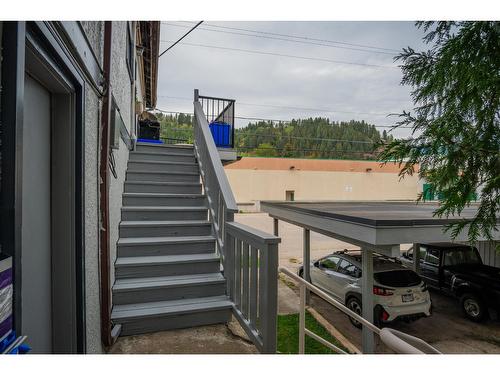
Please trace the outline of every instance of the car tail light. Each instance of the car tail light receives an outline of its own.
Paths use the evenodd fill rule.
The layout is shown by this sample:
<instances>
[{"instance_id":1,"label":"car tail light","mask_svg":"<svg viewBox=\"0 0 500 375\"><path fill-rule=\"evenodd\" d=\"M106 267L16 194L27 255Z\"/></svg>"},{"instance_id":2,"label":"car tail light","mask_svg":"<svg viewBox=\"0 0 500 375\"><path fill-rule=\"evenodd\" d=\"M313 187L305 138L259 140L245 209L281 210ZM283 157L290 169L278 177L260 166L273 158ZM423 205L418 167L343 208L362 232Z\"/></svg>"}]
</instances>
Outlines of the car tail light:
<instances>
[{"instance_id":1,"label":"car tail light","mask_svg":"<svg viewBox=\"0 0 500 375\"><path fill-rule=\"evenodd\" d=\"M394 294L392 289L385 288L377 286L374 286L373 289L373 294L383 296L390 296Z\"/></svg>"},{"instance_id":2,"label":"car tail light","mask_svg":"<svg viewBox=\"0 0 500 375\"><path fill-rule=\"evenodd\" d=\"M381 318L382 318L382 321L387 321L389 318L389 314L384 310L383 310Z\"/></svg>"}]
</instances>

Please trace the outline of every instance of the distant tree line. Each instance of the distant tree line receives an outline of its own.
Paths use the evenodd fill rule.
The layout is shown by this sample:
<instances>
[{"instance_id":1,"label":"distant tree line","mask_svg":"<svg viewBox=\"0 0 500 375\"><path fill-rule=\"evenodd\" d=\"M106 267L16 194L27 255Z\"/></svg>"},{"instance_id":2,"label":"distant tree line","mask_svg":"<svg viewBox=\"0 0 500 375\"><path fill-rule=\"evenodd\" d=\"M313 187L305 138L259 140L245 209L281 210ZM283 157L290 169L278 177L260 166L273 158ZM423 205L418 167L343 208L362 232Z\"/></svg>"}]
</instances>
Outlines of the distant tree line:
<instances>
[{"instance_id":1,"label":"distant tree line","mask_svg":"<svg viewBox=\"0 0 500 375\"><path fill-rule=\"evenodd\" d=\"M386 130L379 132L375 126L363 121L334 122L327 118L318 117L305 119L293 120L289 122L271 122L267 121L251 122L245 127L236 129L235 136L235 145L241 156L280 157L350 159L375 159L377 155L377 147L382 143L393 141L392 135L387 134ZM167 114L157 113L157 117L161 125L160 137L166 139L181 139L189 143L193 142L192 116L188 114Z\"/></svg>"},{"instance_id":2,"label":"distant tree line","mask_svg":"<svg viewBox=\"0 0 500 375\"><path fill-rule=\"evenodd\" d=\"M193 143L193 135L192 116L188 114L178 113L180 114L171 114L155 113L156 116L160 122L160 138L161 138L168 143L168 140L182 140L186 143Z\"/></svg>"},{"instance_id":3,"label":"distant tree line","mask_svg":"<svg viewBox=\"0 0 500 375\"><path fill-rule=\"evenodd\" d=\"M377 147L382 143L393 141L392 135L388 135L385 129L381 134L374 126L363 121L333 122L326 118L314 118L294 120L286 123L276 123L263 121L249 124L245 127L236 130L235 137L236 146L244 156L286 157L352 159L376 159Z\"/></svg>"}]
</instances>

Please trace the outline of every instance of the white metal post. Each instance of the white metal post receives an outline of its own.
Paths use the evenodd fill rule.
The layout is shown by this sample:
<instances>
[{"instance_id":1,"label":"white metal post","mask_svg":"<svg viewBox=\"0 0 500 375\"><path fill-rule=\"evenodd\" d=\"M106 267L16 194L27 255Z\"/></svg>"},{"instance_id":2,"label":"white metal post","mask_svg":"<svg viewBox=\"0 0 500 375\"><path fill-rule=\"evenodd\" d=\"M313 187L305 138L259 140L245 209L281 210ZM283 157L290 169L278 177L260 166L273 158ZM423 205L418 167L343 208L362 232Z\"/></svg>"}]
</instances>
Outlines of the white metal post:
<instances>
[{"instance_id":1,"label":"white metal post","mask_svg":"<svg viewBox=\"0 0 500 375\"><path fill-rule=\"evenodd\" d=\"M362 255L362 316L372 324L374 320L373 311L374 306L373 303L373 252L371 249L363 248L361 249ZM370 329L363 325L362 332L362 349L363 353L374 353L374 334Z\"/></svg>"},{"instance_id":2,"label":"white metal post","mask_svg":"<svg viewBox=\"0 0 500 375\"><path fill-rule=\"evenodd\" d=\"M418 274L420 270L420 244L416 243L414 243L413 246L413 270Z\"/></svg>"},{"instance_id":3,"label":"white metal post","mask_svg":"<svg viewBox=\"0 0 500 375\"><path fill-rule=\"evenodd\" d=\"M300 297L299 320L299 354L304 354L305 352L305 318L306 296L306 287L305 285L301 283L300 286Z\"/></svg>"},{"instance_id":4,"label":"white metal post","mask_svg":"<svg viewBox=\"0 0 500 375\"><path fill-rule=\"evenodd\" d=\"M304 228L303 231L303 276L305 281L309 282L311 281L310 276L310 233L309 229ZM309 300L310 296L309 290L306 290L305 294L306 296L306 303L309 304Z\"/></svg>"}]
</instances>

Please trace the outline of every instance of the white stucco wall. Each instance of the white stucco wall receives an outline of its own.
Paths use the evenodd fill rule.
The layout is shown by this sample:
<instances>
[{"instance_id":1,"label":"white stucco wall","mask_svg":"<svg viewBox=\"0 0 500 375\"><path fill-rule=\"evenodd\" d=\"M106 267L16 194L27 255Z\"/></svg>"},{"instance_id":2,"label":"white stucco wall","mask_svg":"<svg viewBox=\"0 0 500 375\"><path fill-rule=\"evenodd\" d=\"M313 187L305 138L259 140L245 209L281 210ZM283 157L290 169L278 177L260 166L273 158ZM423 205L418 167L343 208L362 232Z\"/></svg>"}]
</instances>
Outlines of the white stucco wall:
<instances>
[{"instance_id":1,"label":"white stucco wall","mask_svg":"<svg viewBox=\"0 0 500 375\"><path fill-rule=\"evenodd\" d=\"M85 272L86 294L86 329L87 353L102 353L100 317L99 248L99 151L100 147L99 140L100 114L101 103L93 91L87 89L85 97L85 206Z\"/></svg>"},{"instance_id":2,"label":"white stucco wall","mask_svg":"<svg viewBox=\"0 0 500 375\"><path fill-rule=\"evenodd\" d=\"M294 191L294 200L412 200L417 198L419 191L419 182L417 176L408 176L401 181L396 173L335 172L334 171L270 170L230 169L226 168L225 171L237 202L241 210L247 210L258 209L258 202L262 200L285 200L285 192L289 190ZM243 205L252 202L257 202L255 207Z\"/></svg>"},{"instance_id":3,"label":"white stucco wall","mask_svg":"<svg viewBox=\"0 0 500 375\"><path fill-rule=\"evenodd\" d=\"M131 120L132 116L132 88L126 60L127 27L127 22L113 22L113 34L112 38L113 44L113 50L111 64L112 69L111 74L111 85L113 94L122 116L124 122L130 134L133 125ZM124 142L120 139L119 144L119 148L113 150L116 165L117 179L110 174L109 207L110 233L111 285L114 283L114 263L116 259L116 245L118 240L119 230L119 224L121 220L121 214L123 187L129 154L127 147Z\"/></svg>"},{"instance_id":4,"label":"white stucco wall","mask_svg":"<svg viewBox=\"0 0 500 375\"><path fill-rule=\"evenodd\" d=\"M100 309L99 245L99 169L100 139L99 134L101 117L100 113L102 104L96 93L87 84L85 92L85 209L85 259L86 307L86 329L87 353L103 353L103 348L101 342ZM102 51L104 31L103 22L82 22L82 26L97 57L102 65Z\"/></svg>"}]
</instances>

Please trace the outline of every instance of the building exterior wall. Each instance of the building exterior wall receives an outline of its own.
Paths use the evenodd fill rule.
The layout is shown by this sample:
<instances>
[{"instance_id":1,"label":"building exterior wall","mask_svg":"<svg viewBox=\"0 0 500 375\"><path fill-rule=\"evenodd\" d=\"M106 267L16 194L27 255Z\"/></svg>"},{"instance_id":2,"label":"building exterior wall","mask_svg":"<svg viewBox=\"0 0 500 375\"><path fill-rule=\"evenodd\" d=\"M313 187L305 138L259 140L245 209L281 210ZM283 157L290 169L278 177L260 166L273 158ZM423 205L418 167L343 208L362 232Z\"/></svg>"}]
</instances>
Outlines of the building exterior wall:
<instances>
[{"instance_id":1,"label":"building exterior wall","mask_svg":"<svg viewBox=\"0 0 500 375\"><path fill-rule=\"evenodd\" d=\"M99 230L100 226L99 211L99 171L100 149L100 127L102 102L95 92L87 84L85 92L85 112L84 116L85 132L85 263L86 335L86 346L87 353L102 353L100 318L100 298L99 287L100 283L99 272ZM104 22L82 22L82 27L98 60L102 65L102 55L104 36Z\"/></svg>"},{"instance_id":2,"label":"building exterior wall","mask_svg":"<svg viewBox=\"0 0 500 375\"><path fill-rule=\"evenodd\" d=\"M103 350L101 342L99 283L99 230L100 226L99 205L99 172L100 150L100 131L102 102L90 88L86 90L85 105L86 148L85 159L86 184L85 189L86 233L86 257L85 261L86 275L86 301L87 353L101 353ZM127 22L122 21L112 23L112 48L110 77L112 93L129 134L133 131L134 124L133 101L133 83L130 78L127 66ZM129 153L127 146L120 136L118 149L112 149L115 163L116 178L110 173L109 197L110 245L110 264L113 265L116 258L116 245L118 238L118 229L121 218L121 213L123 186ZM82 22L82 27L93 50L101 65L103 64L104 22ZM114 267L110 267L111 286L114 282Z\"/></svg>"},{"instance_id":3,"label":"building exterior wall","mask_svg":"<svg viewBox=\"0 0 500 375\"><path fill-rule=\"evenodd\" d=\"M498 246L500 246L500 242L496 241L480 241L477 245L478 250L481 256L483 263L487 265L495 267L500 268L500 250L497 249Z\"/></svg>"},{"instance_id":4,"label":"building exterior wall","mask_svg":"<svg viewBox=\"0 0 500 375\"><path fill-rule=\"evenodd\" d=\"M287 191L294 191L294 200L413 200L417 198L419 190L418 176L408 176L401 180L396 173L349 172L289 170L265 170L231 169L225 168L226 173L233 192L240 209L244 211L259 210L258 202L262 200L285 200ZM249 205L256 201L255 205Z\"/></svg>"},{"instance_id":5,"label":"building exterior wall","mask_svg":"<svg viewBox=\"0 0 500 375\"><path fill-rule=\"evenodd\" d=\"M93 75L92 69L88 75L83 74L85 67L76 62L73 67L80 73L83 80L83 105L82 123L84 130L83 148L84 167L83 184L84 198L83 206L84 214L84 262L85 297L84 304L85 334L86 346L84 350L88 353L103 353L101 341L100 288L100 224L99 161L100 163L102 93L98 92L103 88L93 89L102 84L102 80ZM134 105L135 101L134 76L130 76L127 61L127 47L135 48L134 40L127 40L127 22L113 22L111 69L110 76L112 94L119 109L128 134L133 132L135 121ZM123 185L129 152L127 143L120 136L118 149L113 150L117 179L110 172L110 189L109 193L110 241L111 264L114 264L122 201ZM86 38L70 41L66 46L63 38L57 40L61 48L71 54L75 46L87 42L102 70L104 46L104 22L93 21L91 22L79 22ZM77 23L69 25L74 32L78 34ZM3 23L0 21L0 40L2 40ZM54 25L46 24L55 33L58 29ZM0 49L0 73L1 75L2 53ZM131 30L130 37L135 38L135 31ZM0 87L0 95L5 94ZM130 65L134 68L134 60ZM112 273L115 267L110 267ZM20 126L16 123L12 126ZM125 139L129 138L122 134ZM136 25L130 24L132 28Z\"/></svg>"},{"instance_id":6,"label":"building exterior wall","mask_svg":"<svg viewBox=\"0 0 500 375\"><path fill-rule=\"evenodd\" d=\"M87 353L102 353L100 320L99 269L99 230L100 226L99 215L99 155L100 145L99 138L101 102L93 91L87 90L85 96L85 268L86 330L86 346Z\"/></svg>"},{"instance_id":7,"label":"building exterior wall","mask_svg":"<svg viewBox=\"0 0 500 375\"><path fill-rule=\"evenodd\" d=\"M133 88L129 74L126 60L127 42L127 31L128 23L123 21L121 22L113 22L112 36L113 44L111 62L111 85L113 94L128 132L132 134L133 128L133 120L134 116L132 107L134 100L132 93ZM119 141L119 148L113 150L117 178L110 174L109 201L110 243L110 264L113 265L116 259L116 246L118 239L119 230L119 225L121 218L122 196L127 164L129 156L129 151L126 145L121 138ZM110 267L111 285L114 283L114 267Z\"/></svg>"}]
</instances>

